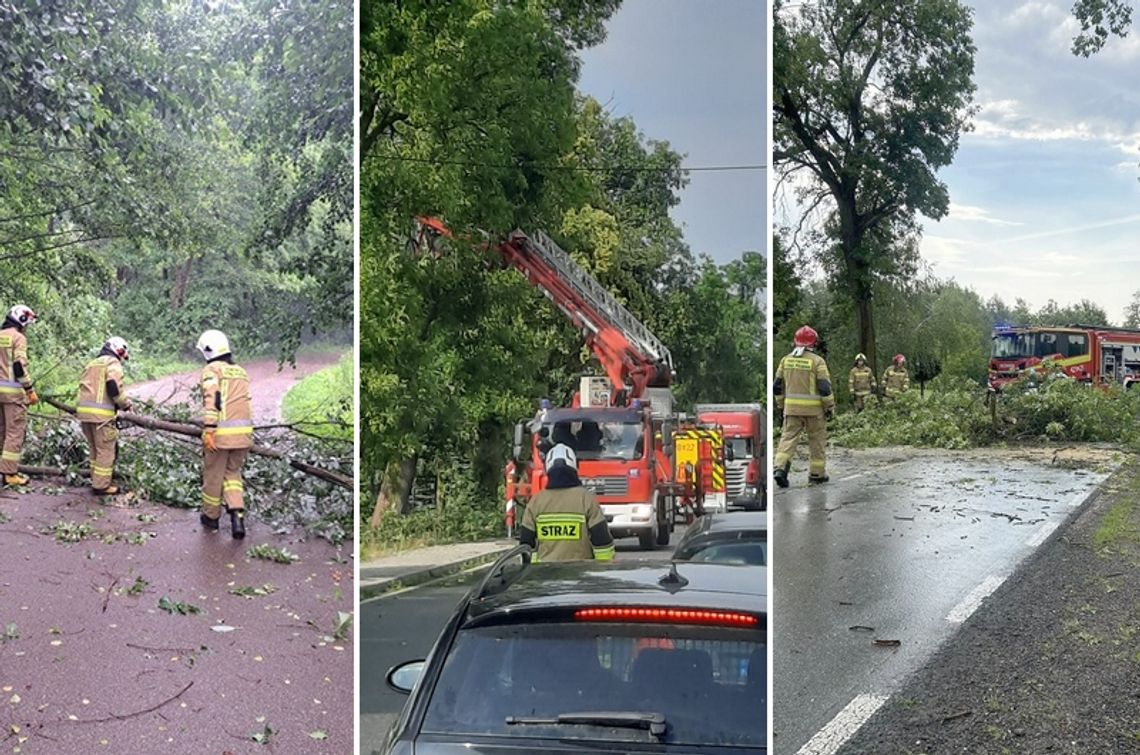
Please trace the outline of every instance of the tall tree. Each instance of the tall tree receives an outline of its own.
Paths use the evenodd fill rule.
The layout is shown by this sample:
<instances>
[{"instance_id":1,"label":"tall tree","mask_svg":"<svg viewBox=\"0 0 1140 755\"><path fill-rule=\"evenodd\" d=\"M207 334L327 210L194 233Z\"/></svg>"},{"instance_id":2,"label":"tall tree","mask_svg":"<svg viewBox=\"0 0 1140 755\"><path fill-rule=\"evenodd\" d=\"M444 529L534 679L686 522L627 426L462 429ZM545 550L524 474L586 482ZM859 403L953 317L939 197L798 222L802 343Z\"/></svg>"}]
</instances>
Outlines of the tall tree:
<instances>
[{"instance_id":1,"label":"tall tree","mask_svg":"<svg viewBox=\"0 0 1140 755\"><path fill-rule=\"evenodd\" d=\"M1081 25L1081 32L1073 38L1072 51L1074 55L1089 57L1102 49L1111 35L1123 38L1127 35L1132 23L1132 4L1126 0L1076 0L1071 12Z\"/></svg>"},{"instance_id":2,"label":"tall tree","mask_svg":"<svg viewBox=\"0 0 1140 755\"><path fill-rule=\"evenodd\" d=\"M801 174L799 200L808 213L819 207L829 208L827 231L834 243L823 246L820 254L854 304L860 348L873 361L876 353L873 296L877 279L897 273L912 253L918 213L937 220L948 212L948 190L935 174L954 159L960 133L968 127L973 91L974 51L971 11L958 0L822 0L818 3L777 4L774 13L774 159L784 174Z\"/></svg>"}]
</instances>

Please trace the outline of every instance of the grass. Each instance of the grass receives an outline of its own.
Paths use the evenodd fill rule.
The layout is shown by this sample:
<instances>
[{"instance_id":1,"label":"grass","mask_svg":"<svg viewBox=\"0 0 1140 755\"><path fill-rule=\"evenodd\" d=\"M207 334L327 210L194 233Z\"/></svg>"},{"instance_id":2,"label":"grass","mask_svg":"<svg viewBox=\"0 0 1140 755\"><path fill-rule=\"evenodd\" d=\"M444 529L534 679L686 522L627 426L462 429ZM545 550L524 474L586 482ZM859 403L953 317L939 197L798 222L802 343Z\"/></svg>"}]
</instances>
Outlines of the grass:
<instances>
[{"instance_id":1,"label":"grass","mask_svg":"<svg viewBox=\"0 0 1140 755\"><path fill-rule=\"evenodd\" d=\"M1126 544L1133 544L1140 545L1140 527L1135 520L1134 513L1135 506L1134 499L1129 497L1121 499L1114 503L1100 524L1093 537L1094 549L1099 552Z\"/></svg>"},{"instance_id":2,"label":"grass","mask_svg":"<svg viewBox=\"0 0 1140 755\"><path fill-rule=\"evenodd\" d=\"M323 437L351 440L353 436L354 417L352 412L354 369L352 352L348 352L334 365L325 368L304 378L289 390L282 401L282 412L284 420L289 423L339 423L335 424L316 424L301 428Z\"/></svg>"}]
</instances>

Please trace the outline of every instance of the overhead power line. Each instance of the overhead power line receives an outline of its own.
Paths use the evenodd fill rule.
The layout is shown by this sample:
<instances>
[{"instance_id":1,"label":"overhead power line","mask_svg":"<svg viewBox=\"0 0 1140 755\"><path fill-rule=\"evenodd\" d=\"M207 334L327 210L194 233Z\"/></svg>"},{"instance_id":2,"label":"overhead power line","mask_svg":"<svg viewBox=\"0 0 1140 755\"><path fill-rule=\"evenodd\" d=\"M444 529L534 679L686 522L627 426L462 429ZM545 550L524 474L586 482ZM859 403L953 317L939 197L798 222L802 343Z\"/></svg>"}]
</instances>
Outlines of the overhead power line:
<instances>
[{"instance_id":1,"label":"overhead power line","mask_svg":"<svg viewBox=\"0 0 1140 755\"><path fill-rule=\"evenodd\" d=\"M726 172L767 170L768 164L742 164L665 167L658 167L639 165L623 165L593 166L546 164L524 162L511 164L507 163L498 164L494 163L437 158L424 158L408 156L377 154L377 158L388 161L494 169L512 169L524 167L541 170L583 172L662 172L676 169L682 172Z\"/></svg>"}]
</instances>

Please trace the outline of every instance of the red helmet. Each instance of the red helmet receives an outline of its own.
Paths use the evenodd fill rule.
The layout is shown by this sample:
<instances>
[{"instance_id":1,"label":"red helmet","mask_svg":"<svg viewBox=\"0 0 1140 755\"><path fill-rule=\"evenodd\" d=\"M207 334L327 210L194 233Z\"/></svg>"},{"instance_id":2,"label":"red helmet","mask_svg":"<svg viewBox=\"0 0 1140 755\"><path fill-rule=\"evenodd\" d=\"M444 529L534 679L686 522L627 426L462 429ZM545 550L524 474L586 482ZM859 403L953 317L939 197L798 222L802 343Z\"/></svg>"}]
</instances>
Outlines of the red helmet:
<instances>
[{"instance_id":1,"label":"red helmet","mask_svg":"<svg viewBox=\"0 0 1140 755\"><path fill-rule=\"evenodd\" d=\"M893 360L896 365L900 365L905 364L906 360L905 356L901 353L895 355Z\"/></svg>"},{"instance_id":2,"label":"red helmet","mask_svg":"<svg viewBox=\"0 0 1140 755\"><path fill-rule=\"evenodd\" d=\"M794 345L797 347L811 347L816 345L818 338L816 331L809 326L805 325L796 331L794 337Z\"/></svg>"}]
</instances>

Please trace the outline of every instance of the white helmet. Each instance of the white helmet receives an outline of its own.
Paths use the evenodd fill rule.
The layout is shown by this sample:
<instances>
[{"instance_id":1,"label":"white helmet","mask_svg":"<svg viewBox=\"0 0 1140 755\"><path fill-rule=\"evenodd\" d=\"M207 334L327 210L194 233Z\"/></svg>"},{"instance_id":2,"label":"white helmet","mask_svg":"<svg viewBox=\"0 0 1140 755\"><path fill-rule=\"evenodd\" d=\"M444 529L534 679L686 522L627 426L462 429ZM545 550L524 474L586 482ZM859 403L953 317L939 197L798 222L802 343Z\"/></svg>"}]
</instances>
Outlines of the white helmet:
<instances>
[{"instance_id":1,"label":"white helmet","mask_svg":"<svg viewBox=\"0 0 1140 755\"><path fill-rule=\"evenodd\" d=\"M196 347L207 361L230 353L230 347L229 342L225 334L218 330L207 330L199 337Z\"/></svg>"},{"instance_id":2,"label":"white helmet","mask_svg":"<svg viewBox=\"0 0 1140 755\"><path fill-rule=\"evenodd\" d=\"M35 322L37 318L34 312L28 307L22 304L18 304L9 309L8 318L19 324L20 327L25 327Z\"/></svg>"},{"instance_id":3,"label":"white helmet","mask_svg":"<svg viewBox=\"0 0 1140 755\"><path fill-rule=\"evenodd\" d=\"M123 338L116 336L111 336L105 343L103 348L109 351L119 359L125 361L129 360L128 344Z\"/></svg>"},{"instance_id":4,"label":"white helmet","mask_svg":"<svg viewBox=\"0 0 1140 755\"><path fill-rule=\"evenodd\" d=\"M557 464L561 463L577 471L577 461L575 451L569 446L561 443L556 445L548 451L545 457L545 466L548 471Z\"/></svg>"}]
</instances>

